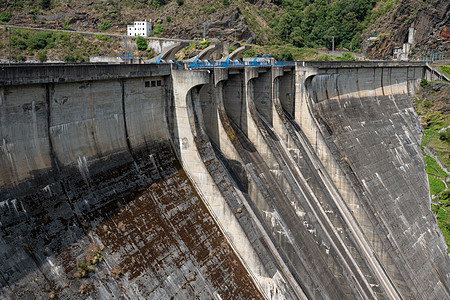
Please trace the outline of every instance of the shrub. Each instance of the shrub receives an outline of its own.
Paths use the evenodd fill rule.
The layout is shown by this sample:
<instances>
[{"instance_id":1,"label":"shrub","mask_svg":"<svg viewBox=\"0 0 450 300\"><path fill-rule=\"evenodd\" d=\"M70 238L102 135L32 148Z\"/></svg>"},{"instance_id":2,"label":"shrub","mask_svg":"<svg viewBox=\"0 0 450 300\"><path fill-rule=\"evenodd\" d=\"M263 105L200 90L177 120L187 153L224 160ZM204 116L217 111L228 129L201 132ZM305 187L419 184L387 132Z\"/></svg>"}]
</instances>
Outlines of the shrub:
<instances>
[{"instance_id":1,"label":"shrub","mask_svg":"<svg viewBox=\"0 0 450 300\"><path fill-rule=\"evenodd\" d=\"M157 7L164 6L165 4L165 0L151 0L151 4L153 7Z\"/></svg>"},{"instance_id":2,"label":"shrub","mask_svg":"<svg viewBox=\"0 0 450 300\"><path fill-rule=\"evenodd\" d=\"M164 27L160 24L155 24L153 27L153 35L157 35L161 34L164 30Z\"/></svg>"},{"instance_id":3,"label":"shrub","mask_svg":"<svg viewBox=\"0 0 450 300\"><path fill-rule=\"evenodd\" d=\"M103 250L103 246L99 246L95 244L90 244L86 256L82 261L78 261L77 264L77 268L78 266L76 273L74 274L74 278L82 278L86 276L87 276L87 274L95 269L95 266L103 260L103 255L101 251Z\"/></svg>"},{"instance_id":4,"label":"shrub","mask_svg":"<svg viewBox=\"0 0 450 300\"><path fill-rule=\"evenodd\" d=\"M17 55L16 57L15 55L15 60L19 62L22 62L26 60L26 57L22 55Z\"/></svg>"},{"instance_id":5,"label":"shrub","mask_svg":"<svg viewBox=\"0 0 450 300\"><path fill-rule=\"evenodd\" d=\"M446 190L442 192L439 196L439 201L441 201L442 202L444 206L449 206L448 200L450 200L450 190Z\"/></svg>"},{"instance_id":6,"label":"shrub","mask_svg":"<svg viewBox=\"0 0 450 300\"><path fill-rule=\"evenodd\" d=\"M319 54L315 60L318 61L330 61L331 59L330 55L324 54L320 54L320 56Z\"/></svg>"},{"instance_id":7,"label":"shrub","mask_svg":"<svg viewBox=\"0 0 450 300\"><path fill-rule=\"evenodd\" d=\"M39 61L43 62L47 61L47 51L39 51L37 55Z\"/></svg>"},{"instance_id":8,"label":"shrub","mask_svg":"<svg viewBox=\"0 0 450 300\"><path fill-rule=\"evenodd\" d=\"M233 52L237 49L236 46L230 45L232 46L230 46L227 48L229 53L231 54Z\"/></svg>"},{"instance_id":9,"label":"shrub","mask_svg":"<svg viewBox=\"0 0 450 300\"><path fill-rule=\"evenodd\" d=\"M430 100L425 100L423 106L426 108L431 108L433 104L432 103Z\"/></svg>"},{"instance_id":10,"label":"shrub","mask_svg":"<svg viewBox=\"0 0 450 300\"><path fill-rule=\"evenodd\" d=\"M346 52L347 53L343 53L342 57L338 59L341 61L355 61L355 59L351 54Z\"/></svg>"},{"instance_id":11,"label":"shrub","mask_svg":"<svg viewBox=\"0 0 450 300\"><path fill-rule=\"evenodd\" d=\"M10 21L11 17L12 16L8 13L10 12L4 11L0 13L0 21L3 22L8 23Z\"/></svg>"},{"instance_id":12,"label":"shrub","mask_svg":"<svg viewBox=\"0 0 450 300\"><path fill-rule=\"evenodd\" d=\"M38 9L34 8L31 8L29 12L29 14L33 20L36 20L36 16L38 13Z\"/></svg>"},{"instance_id":13,"label":"shrub","mask_svg":"<svg viewBox=\"0 0 450 300\"><path fill-rule=\"evenodd\" d=\"M40 2L40 6L44 9L46 10L50 9L51 5L51 0L41 0Z\"/></svg>"},{"instance_id":14,"label":"shrub","mask_svg":"<svg viewBox=\"0 0 450 300\"><path fill-rule=\"evenodd\" d=\"M281 61L291 61L293 60L293 56L291 52L285 49L284 49L282 53L279 54L281 55L275 56L276 60Z\"/></svg>"},{"instance_id":15,"label":"shrub","mask_svg":"<svg viewBox=\"0 0 450 300\"><path fill-rule=\"evenodd\" d=\"M431 84L430 85L429 81L424 78L423 78L420 83L420 86L423 88L429 87Z\"/></svg>"},{"instance_id":16,"label":"shrub","mask_svg":"<svg viewBox=\"0 0 450 300\"><path fill-rule=\"evenodd\" d=\"M142 51L147 49L148 43L142 36L140 36L136 38L136 43L138 50Z\"/></svg>"},{"instance_id":17,"label":"shrub","mask_svg":"<svg viewBox=\"0 0 450 300\"><path fill-rule=\"evenodd\" d=\"M70 54L69 54L64 57L64 61L68 63L72 63L76 62L76 60L74 56Z\"/></svg>"},{"instance_id":18,"label":"shrub","mask_svg":"<svg viewBox=\"0 0 450 300\"><path fill-rule=\"evenodd\" d=\"M249 49L243 52L243 57L256 57L257 55L254 49Z\"/></svg>"},{"instance_id":19,"label":"shrub","mask_svg":"<svg viewBox=\"0 0 450 300\"><path fill-rule=\"evenodd\" d=\"M207 39L206 39L202 41L201 40L199 47L202 50L208 47L211 43L211 41Z\"/></svg>"},{"instance_id":20,"label":"shrub","mask_svg":"<svg viewBox=\"0 0 450 300\"><path fill-rule=\"evenodd\" d=\"M441 132L439 136L440 140L445 141L450 141L450 128L448 128L443 132Z\"/></svg>"},{"instance_id":21,"label":"shrub","mask_svg":"<svg viewBox=\"0 0 450 300\"><path fill-rule=\"evenodd\" d=\"M182 6L184 4L184 0L176 0L176 1L178 5L178 6Z\"/></svg>"},{"instance_id":22,"label":"shrub","mask_svg":"<svg viewBox=\"0 0 450 300\"><path fill-rule=\"evenodd\" d=\"M104 21L101 25L100 23L99 29L102 31L105 31L109 29L111 26L111 24L109 20Z\"/></svg>"},{"instance_id":23,"label":"shrub","mask_svg":"<svg viewBox=\"0 0 450 300\"><path fill-rule=\"evenodd\" d=\"M63 29L66 30L71 30L70 26L67 19L65 19L62 25L63 25Z\"/></svg>"},{"instance_id":24,"label":"shrub","mask_svg":"<svg viewBox=\"0 0 450 300\"><path fill-rule=\"evenodd\" d=\"M46 48L50 48L54 47L55 37L53 34L54 33L42 31L35 34L30 35L26 41L25 39L25 42L28 48L38 50Z\"/></svg>"}]
</instances>

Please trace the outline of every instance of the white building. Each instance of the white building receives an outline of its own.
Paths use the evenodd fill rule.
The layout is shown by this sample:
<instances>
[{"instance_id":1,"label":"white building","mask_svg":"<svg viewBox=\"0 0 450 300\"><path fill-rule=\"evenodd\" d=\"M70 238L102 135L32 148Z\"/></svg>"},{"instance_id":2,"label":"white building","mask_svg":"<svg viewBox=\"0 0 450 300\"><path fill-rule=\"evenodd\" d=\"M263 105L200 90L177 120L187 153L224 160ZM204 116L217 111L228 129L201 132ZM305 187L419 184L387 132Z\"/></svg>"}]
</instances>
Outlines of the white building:
<instances>
[{"instance_id":1,"label":"white building","mask_svg":"<svg viewBox=\"0 0 450 300\"><path fill-rule=\"evenodd\" d=\"M150 35L151 29L151 21L149 22L145 21L136 21L135 20L134 25L128 25L127 28L127 35L130 36L144 36L146 37Z\"/></svg>"}]
</instances>

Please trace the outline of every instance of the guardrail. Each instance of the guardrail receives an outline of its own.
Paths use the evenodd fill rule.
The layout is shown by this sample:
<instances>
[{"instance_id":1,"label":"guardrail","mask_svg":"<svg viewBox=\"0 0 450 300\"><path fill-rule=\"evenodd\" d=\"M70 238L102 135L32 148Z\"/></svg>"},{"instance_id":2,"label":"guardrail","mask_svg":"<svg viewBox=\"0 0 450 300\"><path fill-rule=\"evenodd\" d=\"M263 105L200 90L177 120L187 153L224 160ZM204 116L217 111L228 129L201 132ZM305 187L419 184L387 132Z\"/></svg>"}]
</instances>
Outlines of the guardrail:
<instances>
[{"instance_id":1,"label":"guardrail","mask_svg":"<svg viewBox=\"0 0 450 300\"><path fill-rule=\"evenodd\" d=\"M261 62L255 61L250 61L246 62L238 61L222 61L210 62L195 62L187 63L187 69L194 69L217 68L228 68L232 67L233 68L249 66L256 67L262 67L269 66L267 67L276 66L295 66L295 61L259 61Z\"/></svg>"}]
</instances>

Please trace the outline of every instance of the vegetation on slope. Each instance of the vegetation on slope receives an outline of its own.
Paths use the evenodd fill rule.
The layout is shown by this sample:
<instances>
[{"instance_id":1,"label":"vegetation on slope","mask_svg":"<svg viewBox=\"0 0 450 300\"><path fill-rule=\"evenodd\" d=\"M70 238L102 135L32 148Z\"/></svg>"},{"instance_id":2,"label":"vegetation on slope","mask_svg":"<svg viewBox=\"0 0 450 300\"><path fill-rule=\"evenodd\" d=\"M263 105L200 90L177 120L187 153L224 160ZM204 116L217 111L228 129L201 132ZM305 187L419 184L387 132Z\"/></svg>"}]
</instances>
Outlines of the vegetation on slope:
<instances>
[{"instance_id":1,"label":"vegetation on slope","mask_svg":"<svg viewBox=\"0 0 450 300\"><path fill-rule=\"evenodd\" d=\"M338 0L334 1L314 0L310 1L292 0L291 1L275 0L274 2L284 9L284 13L278 17L274 17L271 23L272 27L281 40L285 42L291 42L294 46L321 47L332 48L332 40L334 36L335 46L343 47L349 49L358 49L361 45L361 34L366 25L365 20L369 15L376 2L373 0Z\"/></svg>"},{"instance_id":2,"label":"vegetation on slope","mask_svg":"<svg viewBox=\"0 0 450 300\"><path fill-rule=\"evenodd\" d=\"M441 167L441 165L448 170L450 169L450 110L448 102L450 98L450 83L444 82L429 82L424 79L421 83L421 88L415 100L414 106L421 119L422 125L425 128L421 146L424 151L424 158L426 170L430 187L430 192L432 199L432 203L431 207L437 218L439 227L443 234L447 244L450 246L450 190L447 183L450 175Z\"/></svg>"},{"instance_id":3,"label":"vegetation on slope","mask_svg":"<svg viewBox=\"0 0 450 300\"><path fill-rule=\"evenodd\" d=\"M376 1L372 0L285 0L263 1L228 0L153 0L149 1L139 0L135 1L99 0L95 1L81 0L77 1L65 0L0 0L0 22L15 25L55 29L126 34L126 26L136 20L153 20L153 35L164 37L173 37L187 39L202 39L204 35L210 39L216 38L236 45L244 43L258 45L257 53L272 54L281 59L314 59L335 60L331 57L300 48L305 47L332 47L332 40L334 36L335 46L358 50L361 44L361 32L366 27L364 21L369 14ZM88 36L78 38L94 45L79 50L79 60L90 55L102 55L111 54L112 50L117 54L126 50L116 42L115 48L103 48L104 44ZM13 42L13 57L22 58L37 58L37 49L18 48ZM49 59L59 59L67 55L77 56L59 48L50 42L46 49ZM8 40L4 31L0 35L0 57L7 57L6 45ZM13 36L21 34L18 30L12 29Z\"/></svg>"},{"instance_id":4,"label":"vegetation on slope","mask_svg":"<svg viewBox=\"0 0 450 300\"><path fill-rule=\"evenodd\" d=\"M138 38L126 39L119 37L96 34L82 34L74 32L52 31L12 28L11 31L11 57L13 61L20 62L27 60L51 61L82 62L88 61L90 56L115 56L120 57L124 52L128 52L145 59L151 58L156 54L150 49L146 49L147 41ZM0 34L0 58L8 58L9 54L9 32L1 29Z\"/></svg>"}]
</instances>

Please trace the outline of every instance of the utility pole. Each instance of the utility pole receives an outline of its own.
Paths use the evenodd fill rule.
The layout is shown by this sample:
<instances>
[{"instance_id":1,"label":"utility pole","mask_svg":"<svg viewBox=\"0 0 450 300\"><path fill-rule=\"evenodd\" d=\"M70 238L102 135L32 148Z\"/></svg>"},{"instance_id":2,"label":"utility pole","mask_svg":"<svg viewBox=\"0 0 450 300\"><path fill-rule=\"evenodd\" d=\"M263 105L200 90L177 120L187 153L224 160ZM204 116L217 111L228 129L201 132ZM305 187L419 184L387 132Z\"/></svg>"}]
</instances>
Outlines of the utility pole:
<instances>
[{"instance_id":1,"label":"utility pole","mask_svg":"<svg viewBox=\"0 0 450 300\"><path fill-rule=\"evenodd\" d=\"M203 23L203 41L207 40L206 39L206 23L207 22Z\"/></svg>"},{"instance_id":2,"label":"utility pole","mask_svg":"<svg viewBox=\"0 0 450 300\"><path fill-rule=\"evenodd\" d=\"M9 35L9 65L11 65L11 29L12 28L8 27Z\"/></svg>"},{"instance_id":3,"label":"utility pole","mask_svg":"<svg viewBox=\"0 0 450 300\"><path fill-rule=\"evenodd\" d=\"M332 38L332 54L334 54L334 35Z\"/></svg>"}]
</instances>

